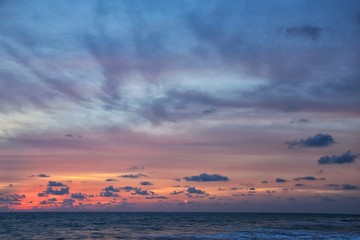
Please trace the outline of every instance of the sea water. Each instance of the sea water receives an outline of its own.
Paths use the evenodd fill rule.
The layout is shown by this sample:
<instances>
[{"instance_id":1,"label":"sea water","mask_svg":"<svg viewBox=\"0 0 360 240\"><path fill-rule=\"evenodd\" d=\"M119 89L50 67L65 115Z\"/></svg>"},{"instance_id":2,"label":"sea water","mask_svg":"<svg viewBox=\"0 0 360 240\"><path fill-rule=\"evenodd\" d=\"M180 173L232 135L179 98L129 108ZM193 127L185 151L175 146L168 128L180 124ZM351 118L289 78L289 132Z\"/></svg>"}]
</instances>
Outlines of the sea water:
<instances>
[{"instance_id":1,"label":"sea water","mask_svg":"<svg viewBox=\"0 0 360 240\"><path fill-rule=\"evenodd\" d=\"M133 213L101 212L59 212L48 213L23 212L19 213L0 213L0 239L74 239L194 239L322 239L360 239L360 215L315 214L235 213Z\"/></svg>"}]
</instances>

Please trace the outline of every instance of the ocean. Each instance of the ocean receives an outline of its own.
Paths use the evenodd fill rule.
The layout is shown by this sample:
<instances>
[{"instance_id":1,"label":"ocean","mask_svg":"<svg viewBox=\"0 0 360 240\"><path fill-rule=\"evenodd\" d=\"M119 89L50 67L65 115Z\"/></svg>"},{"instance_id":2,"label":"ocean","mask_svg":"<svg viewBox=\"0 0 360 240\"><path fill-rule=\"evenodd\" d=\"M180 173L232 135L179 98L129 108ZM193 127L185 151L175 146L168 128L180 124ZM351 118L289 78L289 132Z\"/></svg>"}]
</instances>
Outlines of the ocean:
<instances>
[{"instance_id":1,"label":"ocean","mask_svg":"<svg viewBox=\"0 0 360 240\"><path fill-rule=\"evenodd\" d=\"M133 213L101 212L60 212L47 213L19 212L17 213L0 213L0 239L12 240L17 239L103 239L222 239L343 239L360 239L360 215L318 214L286 214L264 213Z\"/></svg>"}]
</instances>

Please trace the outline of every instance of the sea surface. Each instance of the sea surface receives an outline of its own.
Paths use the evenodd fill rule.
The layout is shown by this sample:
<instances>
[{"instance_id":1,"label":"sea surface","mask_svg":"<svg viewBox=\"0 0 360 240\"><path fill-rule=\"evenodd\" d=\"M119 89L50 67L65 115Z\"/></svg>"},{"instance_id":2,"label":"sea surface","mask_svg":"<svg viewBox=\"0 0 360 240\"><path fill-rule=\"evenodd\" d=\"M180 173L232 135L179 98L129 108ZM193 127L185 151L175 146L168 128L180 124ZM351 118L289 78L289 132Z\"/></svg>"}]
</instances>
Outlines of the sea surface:
<instances>
[{"instance_id":1,"label":"sea surface","mask_svg":"<svg viewBox=\"0 0 360 240\"><path fill-rule=\"evenodd\" d=\"M305 214L273 214L251 213L113 213L105 212L97 213L85 212L23 213L0 213L0 239L59 239L178 239L294 239L360 239L360 215Z\"/></svg>"}]
</instances>

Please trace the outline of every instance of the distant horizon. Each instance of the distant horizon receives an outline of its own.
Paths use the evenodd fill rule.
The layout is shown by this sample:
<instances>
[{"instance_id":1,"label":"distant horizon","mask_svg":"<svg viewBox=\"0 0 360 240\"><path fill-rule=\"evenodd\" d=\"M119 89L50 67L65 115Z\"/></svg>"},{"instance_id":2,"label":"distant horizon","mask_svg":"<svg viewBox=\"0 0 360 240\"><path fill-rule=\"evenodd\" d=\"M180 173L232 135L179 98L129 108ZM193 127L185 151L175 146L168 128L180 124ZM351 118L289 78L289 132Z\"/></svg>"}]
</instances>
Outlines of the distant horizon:
<instances>
[{"instance_id":1,"label":"distant horizon","mask_svg":"<svg viewBox=\"0 0 360 240\"><path fill-rule=\"evenodd\" d=\"M0 212L15 211L30 211L211 212L287 212L360 214L360 1L356 0L265 0L153 0L21 1L0 1Z\"/></svg>"}]
</instances>

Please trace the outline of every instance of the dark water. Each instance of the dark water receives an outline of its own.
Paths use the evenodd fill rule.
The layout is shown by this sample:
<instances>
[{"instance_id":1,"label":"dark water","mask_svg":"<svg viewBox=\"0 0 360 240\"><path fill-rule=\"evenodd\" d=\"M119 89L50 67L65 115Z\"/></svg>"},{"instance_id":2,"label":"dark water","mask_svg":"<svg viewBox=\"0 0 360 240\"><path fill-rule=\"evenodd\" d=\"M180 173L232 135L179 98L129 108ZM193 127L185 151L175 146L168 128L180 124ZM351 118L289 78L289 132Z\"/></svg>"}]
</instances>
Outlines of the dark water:
<instances>
[{"instance_id":1,"label":"dark water","mask_svg":"<svg viewBox=\"0 0 360 240\"><path fill-rule=\"evenodd\" d=\"M0 213L0 239L122 239L356 239L360 239L360 215L337 215L315 214L270 214L236 213Z\"/></svg>"}]
</instances>

